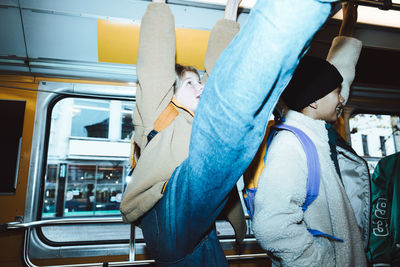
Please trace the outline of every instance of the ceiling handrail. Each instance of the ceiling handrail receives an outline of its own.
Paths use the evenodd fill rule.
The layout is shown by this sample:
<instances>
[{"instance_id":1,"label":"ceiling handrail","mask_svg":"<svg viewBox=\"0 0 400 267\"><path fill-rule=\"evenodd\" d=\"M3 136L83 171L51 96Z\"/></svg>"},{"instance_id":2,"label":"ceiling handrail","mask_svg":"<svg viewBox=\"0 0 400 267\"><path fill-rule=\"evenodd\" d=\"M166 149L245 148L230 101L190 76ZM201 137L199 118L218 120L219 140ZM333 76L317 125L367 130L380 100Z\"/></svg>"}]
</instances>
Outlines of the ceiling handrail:
<instances>
[{"instance_id":1,"label":"ceiling handrail","mask_svg":"<svg viewBox=\"0 0 400 267\"><path fill-rule=\"evenodd\" d=\"M393 10L400 11L400 4L392 3L392 1L390 0L374 1L376 0L356 0L355 3L359 5L365 6L374 7L378 8L382 10Z\"/></svg>"}]
</instances>

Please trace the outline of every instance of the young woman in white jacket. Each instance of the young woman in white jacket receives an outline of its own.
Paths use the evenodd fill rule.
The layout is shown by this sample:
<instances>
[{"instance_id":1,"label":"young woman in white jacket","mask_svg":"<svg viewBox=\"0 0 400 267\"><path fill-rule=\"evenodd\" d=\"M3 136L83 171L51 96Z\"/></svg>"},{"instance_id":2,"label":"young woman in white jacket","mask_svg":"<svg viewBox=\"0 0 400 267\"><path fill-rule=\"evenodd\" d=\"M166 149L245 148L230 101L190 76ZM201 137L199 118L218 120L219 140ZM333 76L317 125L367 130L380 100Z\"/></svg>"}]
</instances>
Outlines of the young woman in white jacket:
<instances>
[{"instance_id":1,"label":"young woman in white jacket","mask_svg":"<svg viewBox=\"0 0 400 267\"><path fill-rule=\"evenodd\" d=\"M348 96L349 88L354 78L354 70L361 48L361 42L353 38L339 36L334 41L328 59L335 67L322 60L306 59L301 62L290 83L283 94L283 99L290 109L285 118L285 124L296 127L304 132L314 143L318 153L321 173L318 197L303 212L302 207L307 195L306 188L308 173L306 155L302 146L294 134L287 131L280 131L274 138L269 148L264 170L259 180L255 203L255 212L253 222L254 233L263 248L269 251L275 266L366 266L366 262L362 238L352 206L331 156L331 151L326 123L332 123L336 121ZM314 236L307 230L311 228L324 232L327 236ZM328 236L332 236L340 240L334 240Z\"/></svg>"}]
</instances>

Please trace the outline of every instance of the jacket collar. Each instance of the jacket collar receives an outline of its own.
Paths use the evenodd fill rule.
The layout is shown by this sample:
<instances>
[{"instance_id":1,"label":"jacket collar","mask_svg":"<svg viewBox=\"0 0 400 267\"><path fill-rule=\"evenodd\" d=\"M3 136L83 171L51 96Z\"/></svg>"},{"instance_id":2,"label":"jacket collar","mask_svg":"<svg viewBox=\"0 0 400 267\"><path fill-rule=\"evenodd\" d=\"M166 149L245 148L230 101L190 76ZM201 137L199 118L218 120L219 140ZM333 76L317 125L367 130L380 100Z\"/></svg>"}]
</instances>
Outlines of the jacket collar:
<instances>
[{"instance_id":1,"label":"jacket collar","mask_svg":"<svg viewBox=\"0 0 400 267\"><path fill-rule=\"evenodd\" d=\"M328 144L329 139L328 136L328 132L325 126L326 122L322 120L316 120L309 117L301 113L289 109L285 117L285 124L287 124L298 128L303 131L315 142Z\"/></svg>"}]
</instances>

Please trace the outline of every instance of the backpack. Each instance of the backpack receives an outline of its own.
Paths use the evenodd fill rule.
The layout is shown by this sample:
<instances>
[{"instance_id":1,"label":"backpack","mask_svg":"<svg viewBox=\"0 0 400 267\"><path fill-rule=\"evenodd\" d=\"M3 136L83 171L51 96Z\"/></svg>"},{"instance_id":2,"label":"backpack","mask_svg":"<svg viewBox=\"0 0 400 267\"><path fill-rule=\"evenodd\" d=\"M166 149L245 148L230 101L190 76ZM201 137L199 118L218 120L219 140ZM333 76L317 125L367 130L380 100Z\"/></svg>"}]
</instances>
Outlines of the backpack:
<instances>
[{"instance_id":1,"label":"backpack","mask_svg":"<svg viewBox=\"0 0 400 267\"><path fill-rule=\"evenodd\" d=\"M306 199L302 207L303 213L317 197L319 192L320 180L320 166L318 154L315 146L311 139L302 131L295 127L279 123L271 125L270 121L267 127L267 131L264 139L253 161L244 175L244 180L245 186L242 192L243 193L243 197L250 219L252 219L254 215L254 208L255 194L256 196L258 182L265 165L268 149L277 131L284 130L292 132L300 142L305 152L307 160L308 175L306 188L307 192ZM343 242L343 240L314 229L309 228L308 231L314 236L323 236L336 241Z\"/></svg>"}]
</instances>

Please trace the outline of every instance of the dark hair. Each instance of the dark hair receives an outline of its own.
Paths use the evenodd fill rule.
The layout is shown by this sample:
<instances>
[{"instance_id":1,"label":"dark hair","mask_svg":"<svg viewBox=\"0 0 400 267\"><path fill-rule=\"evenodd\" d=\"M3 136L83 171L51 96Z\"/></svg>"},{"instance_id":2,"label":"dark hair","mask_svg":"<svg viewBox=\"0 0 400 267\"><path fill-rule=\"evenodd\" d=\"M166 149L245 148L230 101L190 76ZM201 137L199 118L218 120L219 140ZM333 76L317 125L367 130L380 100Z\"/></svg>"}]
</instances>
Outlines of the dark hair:
<instances>
[{"instance_id":1,"label":"dark hair","mask_svg":"<svg viewBox=\"0 0 400 267\"><path fill-rule=\"evenodd\" d=\"M200 76L198 72L194 67L190 66L184 66L179 64L175 64L175 69L176 77L174 85L174 93L176 93L176 90L180 87L182 80L182 79L186 72L192 72L196 74L199 78L200 80Z\"/></svg>"}]
</instances>

